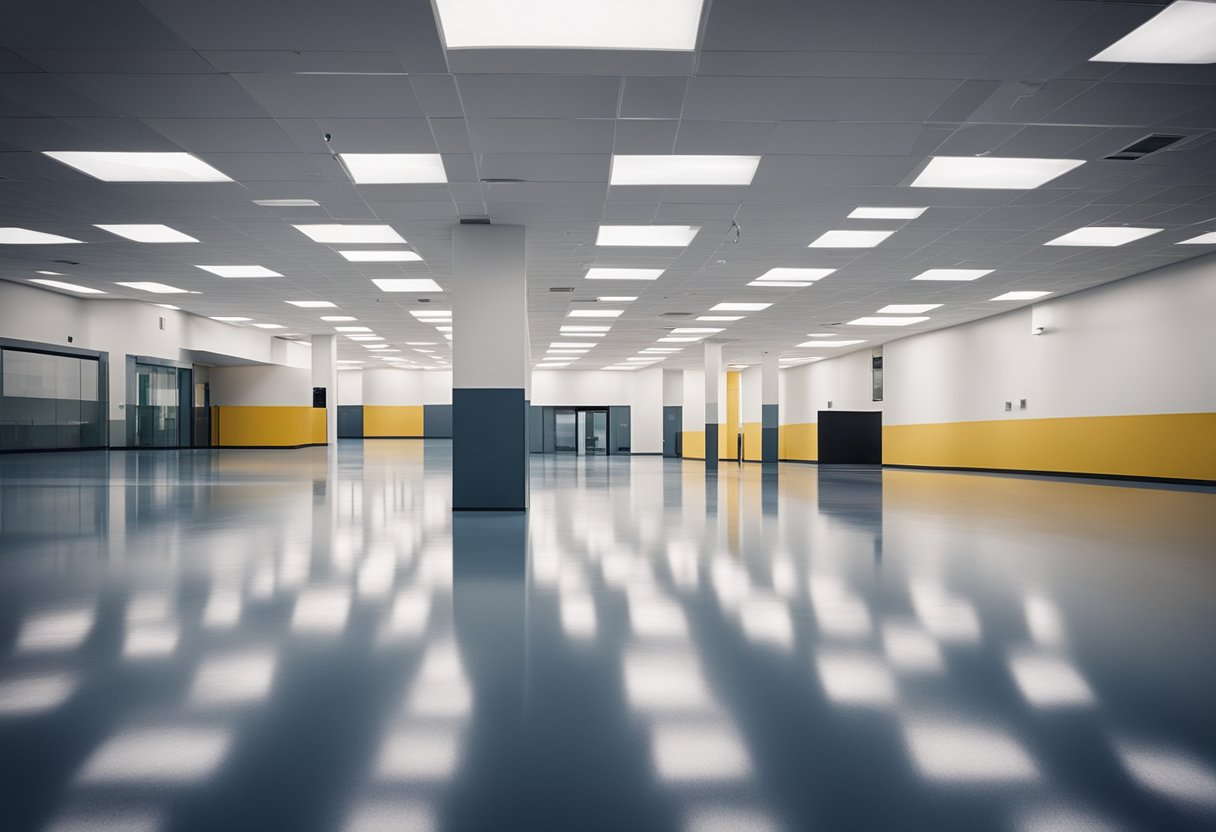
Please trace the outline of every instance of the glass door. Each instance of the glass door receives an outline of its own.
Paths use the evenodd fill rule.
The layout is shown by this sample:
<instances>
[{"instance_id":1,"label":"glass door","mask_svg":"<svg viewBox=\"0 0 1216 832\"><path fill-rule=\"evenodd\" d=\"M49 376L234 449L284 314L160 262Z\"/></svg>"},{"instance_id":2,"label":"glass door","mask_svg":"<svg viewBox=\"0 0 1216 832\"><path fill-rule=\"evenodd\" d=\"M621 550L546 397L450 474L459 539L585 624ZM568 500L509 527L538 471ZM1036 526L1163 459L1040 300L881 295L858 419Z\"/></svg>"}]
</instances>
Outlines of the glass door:
<instances>
[{"instance_id":1,"label":"glass door","mask_svg":"<svg viewBox=\"0 0 1216 832\"><path fill-rule=\"evenodd\" d=\"M576 412L572 409L559 409L555 411L554 438L554 451L558 453L577 453L579 447L576 426Z\"/></svg>"},{"instance_id":2,"label":"glass door","mask_svg":"<svg viewBox=\"0 0 1216 832\"><path fill-rule=\"evenodd\" d=\"M136 364L136 386L137 400L134 406L134 439L137 447L177 447L180 443L180 404L178 368Z\"/></svg>"},{"instance_id":3,"label":"glass door","mask_svg":"<svg viewBox=\"0 0 1216 832\"><path fill-rule=\"evenodd\" d=\"M604 410L579 410L578 415L578 455L606 455L608 451L608 412Z\"/></svg>"}]
</instances>

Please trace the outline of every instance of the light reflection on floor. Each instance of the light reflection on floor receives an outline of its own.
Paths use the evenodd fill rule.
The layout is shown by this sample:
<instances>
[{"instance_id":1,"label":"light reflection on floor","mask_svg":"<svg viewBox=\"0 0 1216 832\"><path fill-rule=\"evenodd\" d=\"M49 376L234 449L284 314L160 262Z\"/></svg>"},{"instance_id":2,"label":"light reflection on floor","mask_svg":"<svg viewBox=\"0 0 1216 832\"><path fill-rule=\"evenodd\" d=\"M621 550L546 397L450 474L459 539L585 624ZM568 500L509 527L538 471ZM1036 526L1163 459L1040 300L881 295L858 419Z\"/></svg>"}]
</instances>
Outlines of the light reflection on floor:
<instances>
[{"instance_id":1,"label":"light reflection on floor","mask_svg":"<svg viewBox=\"0 0 1216 832\"><path fill-rule=\"evenodd\" d=\"M533 457L531 510L525 515L450 513L450 443L438 441L343 442L332 459L326 450L13 455L0 460L0 830L122 829L161 832L231 828L310 830L895 830L1180 830L1216 828L1216 603L1216 492L926 472L725 465L708 481L701 463L645 458Z\"/></svg>"}]
</instances>

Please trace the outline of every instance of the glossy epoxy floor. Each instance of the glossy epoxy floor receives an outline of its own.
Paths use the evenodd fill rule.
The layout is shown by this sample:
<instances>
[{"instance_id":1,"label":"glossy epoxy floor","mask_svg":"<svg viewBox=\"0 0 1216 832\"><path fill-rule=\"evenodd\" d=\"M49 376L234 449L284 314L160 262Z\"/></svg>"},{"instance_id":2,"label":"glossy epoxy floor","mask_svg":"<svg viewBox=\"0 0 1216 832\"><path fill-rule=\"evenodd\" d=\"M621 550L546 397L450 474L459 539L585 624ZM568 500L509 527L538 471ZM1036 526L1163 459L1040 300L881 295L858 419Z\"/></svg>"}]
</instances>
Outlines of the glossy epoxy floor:
<instances>
[{"instance_id":1,"label":"glossy epoxy floor","mask_svg":"<svg viewBox=\"0 0 1216 832\"><path fill-rule=\"evenodd\" d=\"M529 515L451 514L448 442L342 442L331 464L326 449L0 456L0 830L730 830L1000 830L1066 832L1216 829L1216 493L908 471L827 470L786 464L776 476L727 464L708 482L700 462L534 457Z\"/></svg>"}]
</instances>

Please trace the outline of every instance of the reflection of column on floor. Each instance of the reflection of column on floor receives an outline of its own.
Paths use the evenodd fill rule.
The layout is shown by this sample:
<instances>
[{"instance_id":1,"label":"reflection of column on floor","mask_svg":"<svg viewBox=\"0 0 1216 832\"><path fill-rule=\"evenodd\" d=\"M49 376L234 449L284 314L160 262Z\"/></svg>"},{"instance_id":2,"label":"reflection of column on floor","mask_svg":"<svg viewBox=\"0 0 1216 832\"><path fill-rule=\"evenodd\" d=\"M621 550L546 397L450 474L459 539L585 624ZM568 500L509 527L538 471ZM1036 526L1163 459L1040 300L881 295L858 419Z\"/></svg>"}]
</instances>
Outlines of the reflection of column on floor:
<instances>
[{"instance_id":1,"label":"reflection of column on floor","mask_svg":"<svg viewBox=\"0 0 1216 832\"><path fill-rule=\"evenodd\" d=\"M527 515L516 513L454 513L452 530L453 606L456 641L472 686L474 710L468 744L474 751L452 797L452 822L445 826L462 829L525 828L530 783L522 782L526 749L523 732L527 663L525 581L528 533ZM462 800L460 793L464 789L477 800Z\"/></svg>"}]
</instances>

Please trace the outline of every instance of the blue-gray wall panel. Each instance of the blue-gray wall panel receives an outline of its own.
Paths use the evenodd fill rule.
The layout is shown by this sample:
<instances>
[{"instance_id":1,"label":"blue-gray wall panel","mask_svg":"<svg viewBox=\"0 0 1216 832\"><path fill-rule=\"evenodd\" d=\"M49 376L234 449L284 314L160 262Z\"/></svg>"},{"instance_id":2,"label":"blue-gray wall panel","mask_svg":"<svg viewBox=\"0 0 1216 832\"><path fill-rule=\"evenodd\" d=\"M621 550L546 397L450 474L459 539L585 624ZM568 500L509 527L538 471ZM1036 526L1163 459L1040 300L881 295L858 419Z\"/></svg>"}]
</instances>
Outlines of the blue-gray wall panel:
<instances>
[{"instance_id":1,"label":"blue-gray wall panel","mask_svg":"<svg viewBox=\"0 0 1216 832\"><path fill-rule=\"evenodd\" d=\"M338 405L337 410L337 437L342 438L360 438L364 437L363 420L363 405Z\"/></svg>"},{"instance_id":2,"label":"blue-gray wall panel","mask_svg":"<svg viewBox=\"0 0 1216 832\"><path fill-rule=\"evenodd\" d=\"M715 423L706 423L705 428L705 462L707 470L715 470L718 468L719 456L719 424Z\"/></svg>"},{"instance_id":3,"label":"blue-gray wall panel","mask_svg":"<svg viewBox=\"0 0 1216 832\"><path fill-rule=\"evenodd\" d=\"M452 405L436 404L434 405L424 405L424 437L429 438L452 438Z\"/></svg>"},{"instance_id":4,"label":"blue-gray wall panel","mask_svg":"<svg viewBox=\"0 0 1216 832\"><path fill-rule=\"evenodd\" d=\"M761 461L774 463L778 461L779 451L779 405L773 404L763 404L762 409L762 436Z\"/></svg>"}]
</instances>

